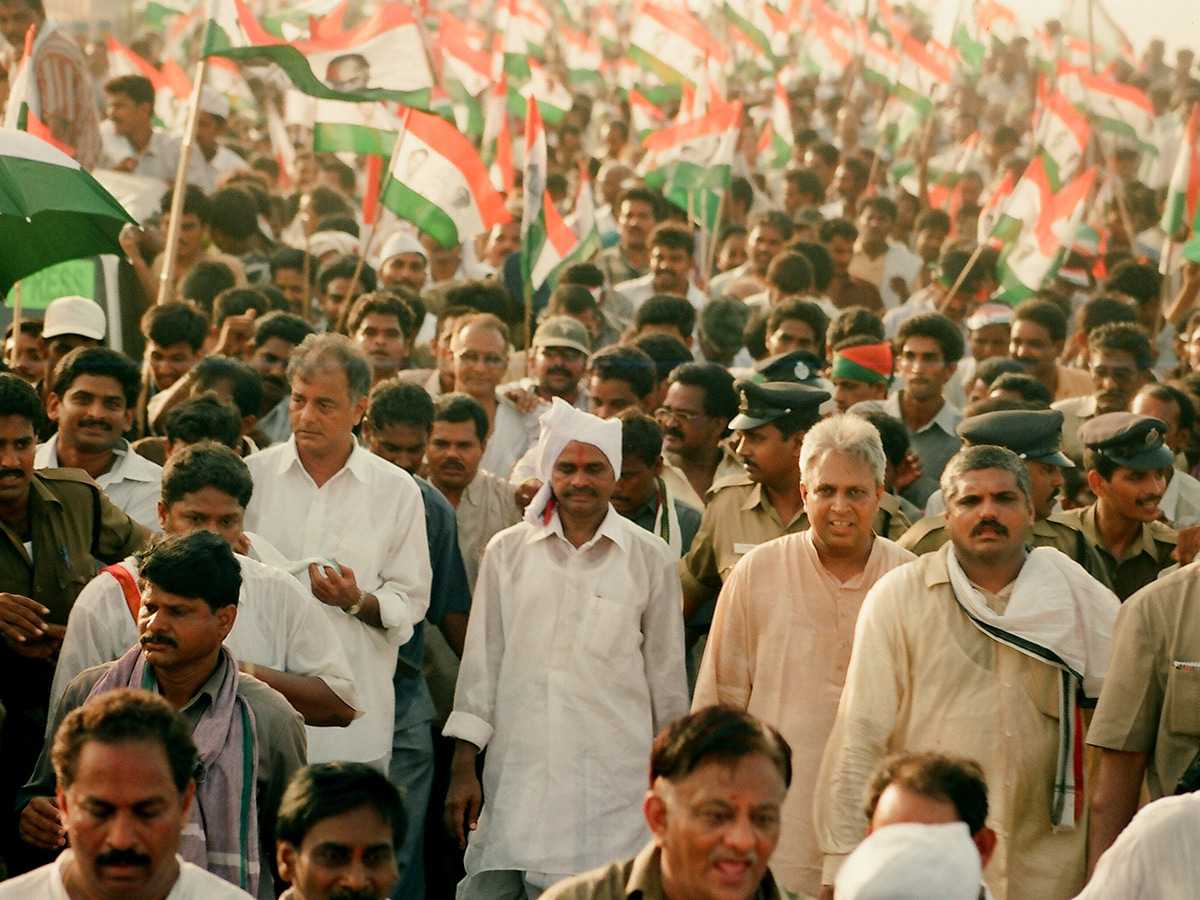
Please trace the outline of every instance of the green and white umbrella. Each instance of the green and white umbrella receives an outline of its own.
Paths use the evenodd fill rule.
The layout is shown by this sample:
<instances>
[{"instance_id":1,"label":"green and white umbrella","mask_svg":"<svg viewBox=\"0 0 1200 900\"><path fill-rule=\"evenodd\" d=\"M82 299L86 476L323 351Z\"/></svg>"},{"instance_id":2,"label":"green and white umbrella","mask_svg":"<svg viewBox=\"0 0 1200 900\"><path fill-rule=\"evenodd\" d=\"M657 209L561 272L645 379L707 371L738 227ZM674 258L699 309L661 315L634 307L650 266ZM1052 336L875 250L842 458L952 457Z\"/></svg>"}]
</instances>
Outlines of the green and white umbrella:
<instances>
[{"instance_id":1,"label":"green and white umbrella","mask_svg":"<svg viewBox=\"0 0 1200 900\"><path fill-rule=\"evenodd\" d=\"M18 280L59 262L105 254L125 255L117 239L124 224L135 222L125 209L75 160L39 138L21 131L0 129L0 295L6 295Z\"/></svg>"}]
</instances>

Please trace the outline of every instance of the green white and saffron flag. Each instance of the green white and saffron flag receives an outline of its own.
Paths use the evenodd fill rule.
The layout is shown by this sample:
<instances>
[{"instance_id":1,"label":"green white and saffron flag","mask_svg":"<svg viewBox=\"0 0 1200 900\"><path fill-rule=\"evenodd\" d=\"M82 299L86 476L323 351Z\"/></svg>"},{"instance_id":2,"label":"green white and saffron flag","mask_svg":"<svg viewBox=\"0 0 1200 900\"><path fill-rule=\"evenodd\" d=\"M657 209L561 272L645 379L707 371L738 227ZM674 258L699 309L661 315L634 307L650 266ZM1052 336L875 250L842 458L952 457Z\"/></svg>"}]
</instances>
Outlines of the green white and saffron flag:
<instances>
[{"instance_id":1,"label":"green white and saffron flag","mask_svg":"<svg viewBox=\"0 0 1200 900\"><path fill-rule=\"evenodd\" d=\"M722 12L731 25L744 35L748 42L757 49L762 56L773 62L777 62L772 40L775 28L768 16L762 0L723 0Z\"/></svg>"},{"instance_id":2,"label":"green white and saffron flag","mask_svg":"<svg viewBox=\"0 0 1200 900\"><path fill-rule=\"evenodd\" d=\"M1033 295L1055 273L1072 244L1083 218L1087 199L1095 180L1096 170L1092 167L1057 192L1051 188L1041 156L1035 156L1015 188L991 233L990 242L1000 247L1000 258L997 264L997 273L1001 284L999 296L1008 303L1016 303Z\"/></svg>"},{"instance_id":3,"label":"green white and saffron flag","mask_svg":"<svg viewBox=\"0 0 1200 900\"><path fill-rule=\"evenodd\" d=\"M490 183L486 168L472 144L456 127L436 115L410 109L405 114L402 132L396 143L381 195L382 203L399 217L432 236L444 247L453 247L511 219L502 197Z\"/></svg>"},{"instance_id":4,"label":"green white and saffron flag","mask_svg":"<svg viewBox=\"0 0 1200 900\"><path fill-rule=\"evenodd\" d=\"M354 103L309 97L313 126L313 149L319 152L348 152L370 156L390 157L399 131L403 128L403 114L392 105L381 103Z\"/></svg>"},{"instance_id":5,"label":"green white and saffron flag","mask_svg":"<svg viewBox=\"0 0 1200 900\"><path fill-rule=\"evenodd\" d=\"M1200 233L1200 103L1193 103L1168 190L1161 225L1164 232L1171 237L1178 235L1185 226L1189 226L1193 235Z\"/></svg>"},{"instance_id":6,"label":"green white and saffron flag","mask_svg":"<svg viewBox=\"0 0 1200 900\"><path fill-rule=\"evenodd\" d=\"M543 191L542 219L545 235L530 274L530 286L535 292L548 283L552 291L557 286L558 276L565 267L574 263L586 261L601 248L600 236L595 224L594 203L586 169L582 169L574 213L574 225L568 222L553 203L548 193Z\"/></svg>"},{"instance_id":7,"label":"green white and saffron flag","mask_svg":"<svg viewBox=\"0 0 1200 900\"><path fill-rule=\"evenodd\" d=\"M1160 150L1148 137L1153 134L1155 116L1152 104L1145 92L1133 86L1117 82L1103 75L1093 74L1085 68L1060 61L1057 83L1058 90L1064 93L1074 105L1090 113L1095 128L1115 134L1131 143L1136 143L1144 154L1157 156Z\"/></svg>"},{"instance_id":8,"label":"green white and saffron flag","mask_svg":"<svg viewBox=\"0 0 1200 900\"><path fill-rule=\"evenodd\" d=\"M709 59L722 66L728 61L728 52L724 44L716 40L697 18L684 8L668 7L646 1L630 28L628 56L644 69L654 74L666 84L700 86L707 77Z\"/></svg>"},{"instance_id":9,"label":"green white and saffron flag","mask_svg":"<svg viewBox=\"0 0 1200 900\"><path fill-rule=\"evenodd\" d=\"M254 17L242 0L210 0L213 12L205 40L204 55L243 60L271 60L280 66L298 90L316 97L354 102L393 101L423 109L428 108L433 76L428 63L417 20L411 10L401 3L387 2L377 4L372 15L355 28L335 35L288 42L269 33Z\"/></svg>"},{"instance_id":10,"label":"green white and saffron flag","mask_svg":"<svg viewBox=\"0 0 1200 900\"><path fill-rule=\"evenodd\" d=\"M737 101L731 103L719 101L712 104L704 115L674 124L650 135L643 143L648 152L642 163L642 169L647 185L661 189L668 200L711 229L715 222L721 194L730 185L732 165L737 143L742 107Z\"/></svg>"},{"instance_id":11,"label":"green white and saffron flag","mask_svg":"<svg viewBox=\"0 0 1200 900\"><path fill-rule=\"evenodd\" d=\"M553 126L560 124L573 103L573 96L569 89L555 78L544 66L531 58L528 60L529 80L517 89L513 89L510 82L508 94L508 107L511 114L518 117L523 115L530 99L536 100L542 120Z\"/></svg>"},{"instance_id":12,"label":"green white and saffron flag","mask_svg":"<svg viewBox=\"0 0 1200 900\"><path fill-rule=\"evenodd\" d=\"M819 0L815 0L810 5L812 20L810 25L805 29L799 57L800 66L809 74L829 78L841 75L853 62L854 30L846 19Z\"/></svg>"},{"instance_id":13,"label":"green white and saffron flag","mask_svg":"<svg viewBox=\"0 0 1200 900\"><path fill-rule=\"evenodd\" d=\"M1042 157L1047 177L1052 188L1057 190L1081 168L1091 130L1087 117L1078 111L1061 91L1056 90L1047 96L1044 89L1044 79L1039 79L1039 104L1034 124L1038 154Z\"/></svg>"},{"instance_id":14,"label":"green white and saffron flag","mask_svg":"<svg viewBox=\"0 0 1200 900\"><path fill-rule=\"evenodd\" d=\"M602 49L587 33L563 26L560 31L562 54L566 65L568 82L572 87L603 86L604 81L601 69L604 61Z\"/></svg>"},{"instance_id":15,"label":"green white and saffron flag","mask_svg":"<svg viewBox=\"0 0 1200 900\"><path fill-rule=\"evenodd\" d=\"M774 87L770 117L764 124L757 150L759 165L768 169L785 169L792 158L794 140L789 97L782 83L777 78Z\"/></svg>"},{"instance_id":16,"label":"green white and saffron flag","mask_svg":"<svg viewBox=\"0 0 1200 900\"><path fill-rule=\"evenodd\" d=\"M523 208L521 231L520 265L527 296L541 286L532 284L534 271L547 239L546 205L552 206L546 190L548 155L545 131L537 102L530 96L525 114L525 139L522 188Z\"/></svg>"}]
</instances>

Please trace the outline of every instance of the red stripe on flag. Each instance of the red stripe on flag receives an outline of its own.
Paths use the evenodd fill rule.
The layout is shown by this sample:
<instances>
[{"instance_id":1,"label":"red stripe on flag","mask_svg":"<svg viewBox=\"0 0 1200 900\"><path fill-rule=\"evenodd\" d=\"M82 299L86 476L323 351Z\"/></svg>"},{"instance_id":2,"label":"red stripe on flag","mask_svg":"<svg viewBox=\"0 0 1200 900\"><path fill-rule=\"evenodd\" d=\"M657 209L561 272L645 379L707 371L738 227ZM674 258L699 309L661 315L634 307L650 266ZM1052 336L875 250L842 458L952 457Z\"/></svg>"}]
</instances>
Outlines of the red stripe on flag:
<instances>
[{"instance_id":1,"label":"red stripe on flag","mask_svg":"<svg viewBox=\"0 0 1200 900\"><path fill-rule=\"evenodd\" d=\"M371 155L366 157L365 182L363 197L362 212L364 224L371 225L375 223L378 214L380 187L383 170L383 158L377 155Z\"/></svg>"}]
</instances>

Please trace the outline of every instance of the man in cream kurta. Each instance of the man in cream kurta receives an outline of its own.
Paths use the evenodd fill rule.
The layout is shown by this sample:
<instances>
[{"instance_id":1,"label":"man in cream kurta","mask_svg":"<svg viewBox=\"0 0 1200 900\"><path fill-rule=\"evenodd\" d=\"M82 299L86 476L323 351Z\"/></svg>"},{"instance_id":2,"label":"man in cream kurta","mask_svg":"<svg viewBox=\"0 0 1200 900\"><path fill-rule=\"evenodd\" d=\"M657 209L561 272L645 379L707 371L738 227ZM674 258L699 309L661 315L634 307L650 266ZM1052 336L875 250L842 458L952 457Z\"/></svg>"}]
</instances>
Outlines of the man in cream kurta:
<instances>
[{"instance_id":1,"label":"man in cream kurta","mask_svg":"<svg viewBox=\"0 0 1200 900\"><path fill-rule=\"evenodd\" d=\"M1083 886L1086 847L1085 772L1069 763L1081 749L1080 707L1099 694L1118 605L1115 597L1066 556L1046 547L1026 552L1025 541L1034 516L1024 466L1010 450L981 445L965 449L952 460L943 476L951 544L885 575L867 595L860 614L846 685L821 769L814 810L818 839L826 855L823 883L831 883L841 862L864 835L863 788L877 762L889 753L935 751L973 758L983 766L989 785L989 822L1000 840L984 878L998 900L1067 900ZM1048 651L1069 662L1064 669L1045 661ZM1072 712L1064 723L1058 713L1063 706Z\"/></svg>"},{"instance_id":2,"label":"man in cream kurta","mask_svg":"<svg viewBox=\"0 0 1200 900\"><path fill-rule=\"evenodd\" d=\"M822 421L806 434L800 453L806 506L812 529L774 539L750 551L732 570L721 591L695 691L693 709L718 703L744 709L780 730L792 749L793 780L783 806L781 840L771 861L772 870L784 889L816 895L821 883L821 856L812 824L813 788L846 676L858 610L869 588L890 570L916 557L872 532L886 464L881 441L873 426L861 418L839 416Z\"/></svg>"},{"instance_id":3,"label":"man in cream kurta","mask_svg":"<svg viewBox=\"0 0 1200 900\"><path fill-rule=\"evenodd\" d=\"M497 534L487 546L474 597L454 704L443 734L458 739L446 809L447 823L467 846L458 897L535 896L558 879L636 854L649 838L641 808L646 785L645 763L655 733L687 711L680 587L667 543L618 515L608 503L621 461L621 424L582 413L557 397L541 419L539 478L543 485L526 510L525 521ZM476 754L487 747L482 796L474 772Z\"/></svg>"}]
</instances>

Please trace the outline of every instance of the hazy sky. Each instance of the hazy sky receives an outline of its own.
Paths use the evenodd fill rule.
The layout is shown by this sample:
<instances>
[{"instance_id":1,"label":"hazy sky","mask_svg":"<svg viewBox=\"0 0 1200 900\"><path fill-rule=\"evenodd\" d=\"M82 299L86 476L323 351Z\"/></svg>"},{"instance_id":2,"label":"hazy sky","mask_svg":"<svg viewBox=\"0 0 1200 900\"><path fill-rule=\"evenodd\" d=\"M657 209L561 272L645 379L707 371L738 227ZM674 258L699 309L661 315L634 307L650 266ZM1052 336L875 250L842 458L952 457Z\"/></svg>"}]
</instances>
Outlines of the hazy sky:
<instances>
[{"instance_id":1,"label":"hazy sky","mask_svg":"<svg viewBox=\"0 0 1200 900\"><path fill-rule=\"evenodd\" d=\"M1160 37L1166 41L1169 57L1176 46L1189 46L1200 54L1200 2L1196 0L1104 0L1104 5L1126 32L1139 56L1151 38ZM1056 0L1002 0L1025 21L1039 23L1059 12L1062 4Z\"/></svg>"}]
</instances>

